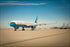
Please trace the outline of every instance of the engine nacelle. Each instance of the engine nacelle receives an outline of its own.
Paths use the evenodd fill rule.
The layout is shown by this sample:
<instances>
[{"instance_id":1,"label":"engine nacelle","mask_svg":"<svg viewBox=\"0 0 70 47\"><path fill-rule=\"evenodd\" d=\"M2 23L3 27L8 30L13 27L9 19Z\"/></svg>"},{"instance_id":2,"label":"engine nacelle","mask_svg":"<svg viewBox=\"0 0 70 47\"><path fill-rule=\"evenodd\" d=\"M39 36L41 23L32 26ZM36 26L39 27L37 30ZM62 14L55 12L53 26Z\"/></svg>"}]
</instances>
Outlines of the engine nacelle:
<instances>
[{"instance_id":1,"label":"engine nacelle","mask_svg":"<svg viewBox=\"0 0 70 47\"><path fill-rule=\"evenodd\" d=\"M37 27L35 26L34 24L32 27L33 29Z\"/></svg>"}]
</instances>

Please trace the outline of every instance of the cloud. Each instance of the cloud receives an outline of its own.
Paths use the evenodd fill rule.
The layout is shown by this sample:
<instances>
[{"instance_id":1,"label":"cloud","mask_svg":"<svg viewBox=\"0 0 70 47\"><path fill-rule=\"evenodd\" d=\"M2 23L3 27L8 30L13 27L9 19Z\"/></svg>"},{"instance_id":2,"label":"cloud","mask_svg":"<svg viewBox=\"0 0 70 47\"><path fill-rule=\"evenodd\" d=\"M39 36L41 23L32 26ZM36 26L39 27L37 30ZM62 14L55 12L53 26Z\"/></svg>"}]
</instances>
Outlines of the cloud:
<instances>
[{"instance_id":1,"label":"cloud","mask_svg":"<svg viewBox=\"0 0 70 47\"><path fill-rule=\"evenodd\" d=\"M44 5L48 3L27 3L16 1L5 1L1 3L0 4L1 5Z\"/></svg>"}]
</instances>

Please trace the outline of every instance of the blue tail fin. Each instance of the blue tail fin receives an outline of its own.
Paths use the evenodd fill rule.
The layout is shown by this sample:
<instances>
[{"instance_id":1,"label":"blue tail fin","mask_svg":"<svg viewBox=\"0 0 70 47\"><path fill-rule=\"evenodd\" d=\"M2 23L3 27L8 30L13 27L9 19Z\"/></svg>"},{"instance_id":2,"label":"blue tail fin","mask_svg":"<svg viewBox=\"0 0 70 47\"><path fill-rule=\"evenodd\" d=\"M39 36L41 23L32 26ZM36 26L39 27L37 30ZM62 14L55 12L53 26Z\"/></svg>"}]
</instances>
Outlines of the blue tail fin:
<instances>
[{"instance_id":1,"label":"blue tail fin","mask_svg":"<svg viewBox=\"0 0 70 47\"><path fill-rule=\"evenodd\" d=\"M35 23L39 22L38 21L38 15L35 20Z\"/></svg>"}]
</instances>

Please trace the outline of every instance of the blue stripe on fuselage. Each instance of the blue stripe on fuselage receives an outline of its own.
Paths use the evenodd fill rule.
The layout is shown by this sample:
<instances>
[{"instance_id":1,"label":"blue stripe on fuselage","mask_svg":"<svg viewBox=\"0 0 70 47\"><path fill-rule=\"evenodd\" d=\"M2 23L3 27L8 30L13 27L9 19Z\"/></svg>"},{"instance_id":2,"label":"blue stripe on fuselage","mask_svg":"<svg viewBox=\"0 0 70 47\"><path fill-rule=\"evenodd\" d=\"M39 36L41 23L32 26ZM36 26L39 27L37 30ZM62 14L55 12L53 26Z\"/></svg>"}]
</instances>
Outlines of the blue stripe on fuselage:
<instances>
[{"instance_id":1,"label":"blue stripe on fuselage","mask_svg":"<svg viewBox=\"0 0 70 47\"><path fill-rule=\"evenodd\" d=\"M27 25L22 25L25 27L27 27Z\"/></svg>"}]
</instances>

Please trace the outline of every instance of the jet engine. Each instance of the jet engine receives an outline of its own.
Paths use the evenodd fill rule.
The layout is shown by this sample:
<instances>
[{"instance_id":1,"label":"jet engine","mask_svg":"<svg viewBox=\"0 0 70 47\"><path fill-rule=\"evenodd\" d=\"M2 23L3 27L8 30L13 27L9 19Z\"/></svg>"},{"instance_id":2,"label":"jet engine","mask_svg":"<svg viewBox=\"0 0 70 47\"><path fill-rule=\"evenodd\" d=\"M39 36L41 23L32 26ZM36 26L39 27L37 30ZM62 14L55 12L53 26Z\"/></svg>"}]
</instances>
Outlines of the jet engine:
<instances>
[{"instance_id":1,"label":"jet engine","mask_svg":"<svg viewBox=\"0 0 70 47\"><path fill-rule=\"evenodd\" d=\"M34 25L30 27L32 28L33 31L36 27L35 25Z\"/></svg>"}]
</instances>

